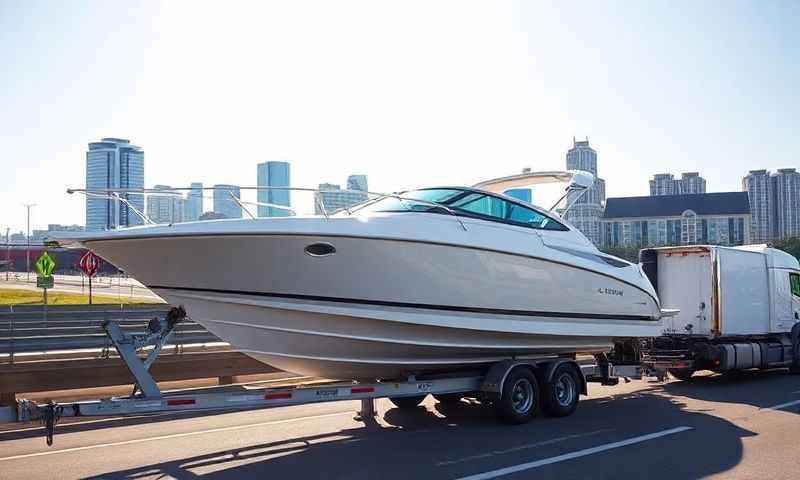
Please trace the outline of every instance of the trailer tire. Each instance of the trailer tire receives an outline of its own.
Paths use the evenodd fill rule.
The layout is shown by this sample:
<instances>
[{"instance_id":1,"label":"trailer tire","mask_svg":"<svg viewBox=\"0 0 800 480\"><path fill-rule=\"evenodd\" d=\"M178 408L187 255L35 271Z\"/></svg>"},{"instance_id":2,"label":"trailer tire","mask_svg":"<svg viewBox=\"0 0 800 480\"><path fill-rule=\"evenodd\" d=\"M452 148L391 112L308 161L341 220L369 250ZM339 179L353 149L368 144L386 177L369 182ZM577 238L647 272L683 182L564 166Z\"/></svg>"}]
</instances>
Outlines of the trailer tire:
<instances>
[{"instance_id":1,"label":"trailer tire","mask_svg":"<svg viewBox=\"0 0 800 480\"><path fill-rule=\"evenodd\" d=\"M695 370L690 368L684 368L680 369L669 369L668 372L675 378L682 381L686 381L690 380L695 372Z\"/></svg>"},{"instance_id":2,"label":"trailer tire","mask_svg":"<svg viewBox=\"0 0 800 480\"><path fill-rule=\"evenodd\" d=\"M493 403L498 416L504 423L513 424L523 424L529 422L538 411L539 393L538 383L534 374L529 367L515 367L507 376L504 382L501 397Z\"/></svg>"},{"instance_id":3,"label":"trailer tire","mask_svg":"<svg viewBox=\"0 0 800 480\"><path fill-rule=\"evenodd\" d=\"M561 364L555 369L549 382L546 382L542 390L542 407L545 414L552 417L565 417L571 415L576 409L578 405L581 385L580 379L574 367L570 364Z\"/></svg>"},{"instance_id":4,"label":"trailer tire","mask_svg":"<svg viewBox=\"0 0 800 480\"><path fill-rule=\"evenodd\" d=\"M427 395L414 395L416 396L393 397L388 398L397 408L404 409L410 409L418 407L422 403L426 396Z\"/></svg>"}]
</instances>

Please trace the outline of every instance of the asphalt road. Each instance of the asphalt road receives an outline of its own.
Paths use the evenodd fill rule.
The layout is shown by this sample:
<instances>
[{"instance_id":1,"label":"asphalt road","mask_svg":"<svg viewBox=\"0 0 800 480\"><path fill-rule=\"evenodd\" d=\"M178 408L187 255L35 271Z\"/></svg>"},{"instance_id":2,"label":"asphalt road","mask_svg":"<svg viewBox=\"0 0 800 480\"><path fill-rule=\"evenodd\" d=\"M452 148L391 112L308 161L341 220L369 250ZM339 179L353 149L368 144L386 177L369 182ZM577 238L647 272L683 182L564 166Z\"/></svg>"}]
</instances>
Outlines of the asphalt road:
<instances>
[{"instance_id":1,"label":"asphalt road","mask_svg":"<svg viewBox=\"0 0 800 480\"><path fill-rule=\"evenodd\" d=\"M489 409L464 402L455 408L446 408L429 398L421 409L399 410L384 400L378 401L379 416L374 425L365 426L352 418L357 402L340 402L199 417L177 416L83 420L77 424L60 424L53 448L46 447L38 429L17 425L0 432L0 479L107 478L315 478L416 479L420 478L483 479L561 478L670 479L713 477L732 479L770 478L777 479L800 478L800 377L780 372L750 372L737 376L706 376L687 382L652 383L639 381L615 387L592 386L573 417L559 419L539 418L524 426L498 425Z\"/></svg>"}]
</instances>

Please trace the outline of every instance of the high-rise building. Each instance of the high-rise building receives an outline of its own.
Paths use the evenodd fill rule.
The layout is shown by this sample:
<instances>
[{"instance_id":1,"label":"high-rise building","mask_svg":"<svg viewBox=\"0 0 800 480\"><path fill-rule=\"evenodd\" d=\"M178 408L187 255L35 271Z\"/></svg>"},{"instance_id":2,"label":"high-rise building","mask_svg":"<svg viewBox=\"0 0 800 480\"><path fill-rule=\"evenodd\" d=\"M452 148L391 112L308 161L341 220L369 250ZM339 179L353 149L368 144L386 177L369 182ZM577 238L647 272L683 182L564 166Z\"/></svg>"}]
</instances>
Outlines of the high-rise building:
<instances>
[{"instance_id":1,"label":"high-rise building","mask_svg":"<svg viewBox=\"0 0 800 480\"><path fill-rule=\"evenodd\" d=\"M319 184L320 198L325 213L330 214L343 210L368 200L368 181L366 175L350 175L347 180L347 190L342 190L339 184L325 183ZM319 204L315 204L315 213L319 215L323 214L323 210Z\"/></svg>"},{"instance_id":2,"label":"high-rise building","mask_svg":"<svg viewBox=\"0 0 800 480\"><path fill-rule=\"evenodd\" d=\"M139 147L131 144L129 140L116 138L104 138L100 141L89 143L86 155L86 189L90 191L100 191L110 189L144 189L144 151ZM143 224L142 219L126 205L117 200L95 196L86 196L86 229L90 231L104 230ZM119 193L120 197L126 200L140 212L144 212L145 202L144 195L135 193Z\"/></svg>"},{"instance_id":3,"label":"high-rise building","mask_svg":"<svg viewBox=\"0 0 800 480\"><path fill-rule=\"evenodd\" d=\"M147 196L147 215L154 223L164 223L169 224L184 222L184 214L186 207L186 200L182 194L172 191L170 186L164 185L155 185L154 190L163 190L165 193L152 193Z\"/></svg>"},{"instance_id":4,"label":"high-rise building","mask_svg":"<svg viewBox=\"0 0 800 480\"><path fill-rule=\"evenodd\" d=\"M234 185L218 184L213 186L213 212L224 216L224 218L242 218L242 208L232 197L240 200L240 187Z\"/></svg>"},{"instance_id":5,"label":"high-rise building","mask_svg":"<svg viewBox=\"0 0 800 480\"><path fill-rule=\"evenodd\" d=\"M573 137L573 147L567 152L566 159L567 170L582 170L592 173L595 177L593 185L585 192L572 192L568 195L567 204L572 206L565 214L565 219L571 223L596 245L600 245L601 237L601 218L603 214L603 207L605 200L605 181L597 176L597 153L589 145L588 137L585 141L576 141Z\"/></svg>"},{"instance_id":6,"label":"high-rise building","mask_svg":"<svg viewBox=\"0 0 800 480\"><path fill-rule=\"evenodd\" d=\"M687 173L682 173L679 185L680 194L701 194L706 193L706 180L698 174L700 172L685 172Z\"/></svg>"},{"instance_id":7,"label":"high-rise building","mask_svg":"<svg viewBox=\"0 0 800 480\"><path fill-rule=\"evenodd\" d=\"M772 175L775 204L775 238L782 239L800 236L800 175L795 168L782 168Z\"/></svg>"},{"instance_id":8,"label":"high-rise building","mask_svg":"<svg viewBox=\"0 0 800 480\"><path fill-rule=\"evenodd\" d=\"M504 191L505 195L524 201L528 203L532 203L532 190L528 188L514 188L516 189L511 189Z\"/></svg>"},{"instance_id":9,"label":"high-rise building","mask_svg":"<svg viewBox=\"0 0 800 480\"><path fill-rule=\"evenodd\" d=\"M287 162L275 161L268 161L257 165L257 187L274 187L272 189L258 190L257 194L258 202L290 207L290 191L281 189L276 187L290 187L290 164ZM281 208L262 206L258 206L258 217L275 217L290 216L290 210Z\"/></svg>"},{"instance_id":10,"label":"high-rise building","mask_svg":"<svg viewBox=\"0 0 800 480\"><path fill-rule=\"evenodd\" d=\"M653 179L649 181L650 191L650 196L689 194L697 194L706 193L706 180L700 176L698 172L687 172L682 174L680 179L675 179L673 175L668 173L654 175Z\"/></svg>"},{"instance_id":11,"label":"high-rise building","mask_svg":"<svg viewBox=\"0 0 800 480\"><path fill-rule=\"evenodd\" d=\"M322 205L318 203L315 204L315 213L320 216L324 213L331 214L343 209L347 206L345 196L345 192L342 191L339 184L323 183L318 185L319 195L319 199Z\"/></svg>"},{"instance_id":12,"label":"high-rise building","mask_svg":"<svg viewBox=\"0 0 800 480\"><path fill-rule=\"evenodd\" d=\"M185 206L184 221L197 221L203 213L203 184L196 182L190 185L191 189L186 199Z\"/></svg>"},{"instance_id":13,"label":"high-rise building","mask_svg":"<svg viewBox=\"0 0 800 480\"><path fill-rule=\"evenodd\" d=\"M742 187L748 194L752 214L751 218L752 226L752 241L756 243L766 242L770 240L774 237L775 225L775 199L773 187L774 182L768 170L752 170L742 179Z\"/></svg>"},{"instance_id":14,"label":"high-rise building","mask_svg":"<svg viewBox=\"0 0 800 480\"><path fill-rule=\"evenodd\" d=\"M800 236L800 175L795 168L782 168L772 174L767 170L752 170L744 177L742 182L743 190L748 192L752 209L753 237L754 242L766 242L772 240Z\"/></svg>"},{"instance_id":15,"label":"high-rise building","mask_svg":"<svg viewBox=\"0 0 800 480\"><path fill-rule=\"evenodd\" d=\"M354 205L368 200L368 180L367 175L359 174L357 175L350 175L347 180L347 189L350 191L347 196L348 206Z\"/></svg>"}]
</instances>

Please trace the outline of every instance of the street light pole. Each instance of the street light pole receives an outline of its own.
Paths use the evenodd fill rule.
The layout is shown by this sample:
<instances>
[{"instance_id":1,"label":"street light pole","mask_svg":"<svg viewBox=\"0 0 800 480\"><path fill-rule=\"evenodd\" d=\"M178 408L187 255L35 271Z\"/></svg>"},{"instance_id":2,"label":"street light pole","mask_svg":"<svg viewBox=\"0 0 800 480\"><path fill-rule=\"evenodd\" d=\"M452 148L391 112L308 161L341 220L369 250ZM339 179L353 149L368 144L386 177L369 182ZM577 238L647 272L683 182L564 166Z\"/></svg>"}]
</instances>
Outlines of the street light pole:
<instances>
[{"instance_id":1,"label":"street light pole","mask_svg":"<svg viewBox=\"0 0 800 480\"><path fill-rule=\"evenodd\" d=\"M36 204L23 204L27 210L27 230L26 237L27 241L26 258L26 263L27 281L30 281L30 212L31 208L36 206Z\"/></svg>"}]
</instances>

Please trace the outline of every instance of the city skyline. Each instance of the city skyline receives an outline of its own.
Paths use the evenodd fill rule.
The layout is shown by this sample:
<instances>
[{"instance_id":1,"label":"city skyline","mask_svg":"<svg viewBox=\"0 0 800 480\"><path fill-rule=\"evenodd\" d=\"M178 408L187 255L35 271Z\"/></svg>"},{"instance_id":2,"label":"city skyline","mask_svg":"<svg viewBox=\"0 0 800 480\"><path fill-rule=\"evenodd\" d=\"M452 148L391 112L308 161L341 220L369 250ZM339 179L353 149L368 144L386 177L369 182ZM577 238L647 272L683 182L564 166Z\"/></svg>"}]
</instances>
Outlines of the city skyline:
<instances>
[{"instance_id":1,"label":"city skyline","mask_svg":"<svg viewBox=\"0 0 800 480\"><path fill-rule=\"evenodd\" d=\"M31 212L32 228L43 228L48 223L84 223L84 198L64 191L83 184L85 171L74 159L83 157L87 141L109 135L122 135L147 149L147 184L240 183L252 178L254 146L259 160L288 159L294 164L293 185L311 187L346 172L367 172L374 191L394 191L440 184L469 184L519 171L520 165L543 171L563 168L563 155L573 135L588 136L601 155L608 196L646 195L652 173L698 171L707 175L709 192L737 190L747 170L797 167L795 113L800 107L793 80L800 77L800 64L794 61L800 34L793 24L800 11L798 3L770 4L731 2L722 16L716 4L678 2L610 8L600 3L546 4L541 3L437 4L424 8L384 4L247 4L222 14L213 5L147 2L140 4L3 2L0 6L0 33L4 74L0 80L0 144L4 145L0 168L7 173L1 195L0 227L25 230L25 212L20 203L37 203ZM126 18L124 36L109 18ZM308 19L309 7L319 13Z\"/></svg>"}]
</instances>

